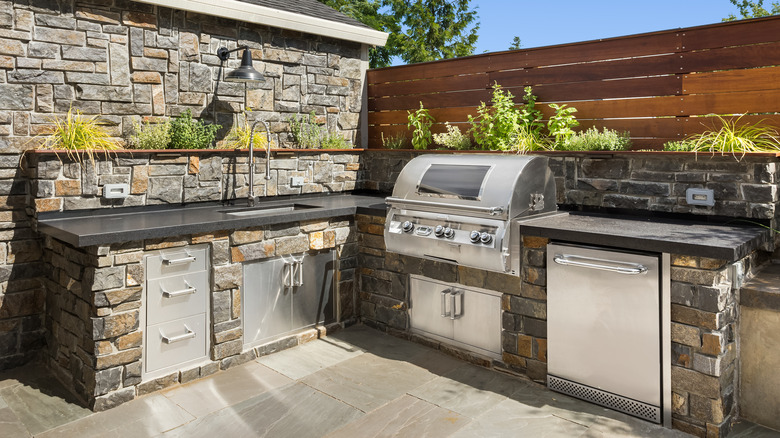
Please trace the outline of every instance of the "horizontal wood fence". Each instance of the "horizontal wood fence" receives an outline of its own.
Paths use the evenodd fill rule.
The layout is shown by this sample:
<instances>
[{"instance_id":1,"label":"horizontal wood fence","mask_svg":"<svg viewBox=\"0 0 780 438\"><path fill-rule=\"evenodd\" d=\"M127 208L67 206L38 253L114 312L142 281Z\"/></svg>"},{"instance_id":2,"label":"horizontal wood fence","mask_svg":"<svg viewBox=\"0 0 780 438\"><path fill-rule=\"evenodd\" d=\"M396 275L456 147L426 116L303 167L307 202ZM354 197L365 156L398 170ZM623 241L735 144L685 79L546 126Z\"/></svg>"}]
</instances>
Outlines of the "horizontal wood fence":
<instances>
[{"instance_id":1,"label":"horizontal wood fence","mask_svg":"<svg viewBox=\"0 0 780 438\"><path fill-rule=\"evenodd\" d=\"M381 138L401 134L411 139L407 126L407 111L418 109L421 101L436 121L432 131L443 132L445 121L468 130L467 115L475 115L480 102L489 102L495 81L514 95L516 103L522 104L523 87L532 85L534 94L538 97L537 106L547 118L552 112L546 104L563 103L576 108L581 130L594 126L630 132L636 147L660 147L663 143L721 125L710 114L748 114L740 121L751 122L763 121L780 127L780 17L776 16L578 43L485 54L449 60L368 70L368 135L370 148L382 148Z\"/></svg>"}]
</instances>

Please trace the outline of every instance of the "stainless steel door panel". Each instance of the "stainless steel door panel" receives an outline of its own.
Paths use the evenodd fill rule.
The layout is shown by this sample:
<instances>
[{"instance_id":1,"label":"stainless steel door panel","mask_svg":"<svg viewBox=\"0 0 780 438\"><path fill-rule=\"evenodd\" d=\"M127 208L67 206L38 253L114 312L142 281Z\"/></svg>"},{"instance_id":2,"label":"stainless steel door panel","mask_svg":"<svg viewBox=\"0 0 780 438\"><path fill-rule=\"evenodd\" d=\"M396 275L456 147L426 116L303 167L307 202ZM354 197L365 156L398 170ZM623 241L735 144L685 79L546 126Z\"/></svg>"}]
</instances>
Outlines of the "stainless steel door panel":
<instances>
[{"instance_id":1,"label":"stainless steel door panel","mask_svg":"<svg viewBox=\"0 0 780 438\"><path fill-rule=\"evenodd\" d=\"M293 329L308 327L325 322L333 317L332 304L335 264L333 251L312 254L306 254L297 258L303 258L301 267L302 271L302 285L293 288Z\"/></svg>"},{"instance_id":2,"label":"stainless steel door panel","mask_svg":"<svg viewBox=\"0 0 780 438\"><path fill-rule=\"evenodd\" d=\"M284 287L285 261L280 258L275 258L257 262L245 263L243 267L244 277L242 300L243 305L244 345L251 345L280 334L286 333L292 330L292 298L291 289Z\"/></svg>"},{"instance_id":3,"label":"stainless steel door panel","mask_svg":"<svg viewBox=\"0 0 780 438\"><path fill-rule=\"evenodd\" d=\"M461 295L454 297L454 307L453 316L457 321L454 325L454 338L462 342L501 355L501 297L469 290ZM460 306L462 296L462 307Z\"/></svg>"},{"instance_id":4,"label":"stainless steel door panel","mask_svg":"<svg viewBox=\"0 0 780 438\"><path fill-rule=\"evenodd\" d=\"M451 289L446 285L424 280L419 278L412 277L410 281L410 324L412 328L447 338L453 338L454 331L452 320L448 317L451 313L451 305L447 295Z\"/></svg>"},{"instance_id":5,"label":"stainless steel door panel","mask_svg":"<svg viewBox=\"0 0 780 438\"><path fill-rule=\"evenodd\" d=\"M661 405L661 390L659 257L580 247L552 244L548 248L547 262L548 276L548 373L552 375L653 405Z\"/></svg>"}]
</instances>

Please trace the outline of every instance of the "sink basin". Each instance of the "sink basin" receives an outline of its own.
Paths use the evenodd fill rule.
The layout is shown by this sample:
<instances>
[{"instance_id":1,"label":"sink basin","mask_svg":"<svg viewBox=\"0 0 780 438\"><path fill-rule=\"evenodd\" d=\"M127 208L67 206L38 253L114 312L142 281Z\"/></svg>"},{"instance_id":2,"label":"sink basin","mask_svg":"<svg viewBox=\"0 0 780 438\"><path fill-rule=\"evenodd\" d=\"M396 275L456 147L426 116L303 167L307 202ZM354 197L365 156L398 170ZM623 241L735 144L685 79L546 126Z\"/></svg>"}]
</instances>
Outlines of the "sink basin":
<instances>
[{"instance_id":1,"label":"sink basin","mask_svg":"<svg viewBox=\"0 0 780 438\"><path fill-rule=\"evenodd\" d=\"M220 210L220 212L230 216L244 217L249 216L259 216L276 214L293 211L317 208L317 206L301 204L290 204L286 205L260 206L240 208L236 208L225 210Z\"/></svg>"}]
</instances>

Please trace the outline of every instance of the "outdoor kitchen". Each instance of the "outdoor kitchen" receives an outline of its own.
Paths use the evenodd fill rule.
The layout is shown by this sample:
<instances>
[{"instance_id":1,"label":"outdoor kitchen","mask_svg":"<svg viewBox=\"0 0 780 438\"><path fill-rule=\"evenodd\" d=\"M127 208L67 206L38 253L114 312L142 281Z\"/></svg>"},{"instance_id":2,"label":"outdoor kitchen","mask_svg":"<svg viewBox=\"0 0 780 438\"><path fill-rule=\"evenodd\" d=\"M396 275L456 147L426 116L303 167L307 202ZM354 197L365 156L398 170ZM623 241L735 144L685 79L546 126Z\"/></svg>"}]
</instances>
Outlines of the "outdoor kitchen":
<instances>
[{"instance_id":1,"label":"outdoor kitchen","mask_svg":"<svg viewBox=\"0 0 780 438\"><path fill-rule=\"evenodd\" d=\"M408 413L413 435L438 428L446 436L479 436L481 432L526 424L564 436L590 431L603 434L727 437L743 418L773 428L780 402L771 392L780 383L767 365L780 359L757 333L771 332L778 311L771 278L777 257L778 153L762 152L743 155L667 152L650 147L663 135L639 134L637 151L462 151L383 148L384 134L407 129L400 110L381 106L416 98L394 97L387 89L414 85L407 66L368 71L368 49L385 35L336 12L322 19L293 7L272 13L275 2L242 2L257 15L245 23L238 8L220 17L190 1L80 1L35 5L5 0L0 5L11 13L8 26L0 25L0 40L19 42L12 66L1 70L0 90L19 99L1 98L0 133L0 187L4 192L0 311L0 374L0 414L13 415L28 400L45 396L51 413L0 423L0 435L19 436L120 433L102 423L100 415L155 417L154 409L169 412L141 435L361 435L399 410ZM52 116L72 109L103 116L117 139L138 125L194 114L224 124L218 149L120 149L91 153L31 149L27 142L50 131ZM353 148L305 148L291 131L306 113ZM530 52L478 55L472 67L511 77L515 58ZM226 147L227 128L245 125L248 147ZM682 128L692 121L662 116L656 124ZM448 60L422 65L448 78ZM283 20L302 17L309 30L293 31ZM48 394L37 378L62 388ZM214 394L214 385L230 387L230 394ZM492 87L480 76L480 94ZM777 17L756 25L780 26ZM524 403L519 415L505 406ZM274 16L280 27L261 22Z\"/></svg>"}]
</instances>

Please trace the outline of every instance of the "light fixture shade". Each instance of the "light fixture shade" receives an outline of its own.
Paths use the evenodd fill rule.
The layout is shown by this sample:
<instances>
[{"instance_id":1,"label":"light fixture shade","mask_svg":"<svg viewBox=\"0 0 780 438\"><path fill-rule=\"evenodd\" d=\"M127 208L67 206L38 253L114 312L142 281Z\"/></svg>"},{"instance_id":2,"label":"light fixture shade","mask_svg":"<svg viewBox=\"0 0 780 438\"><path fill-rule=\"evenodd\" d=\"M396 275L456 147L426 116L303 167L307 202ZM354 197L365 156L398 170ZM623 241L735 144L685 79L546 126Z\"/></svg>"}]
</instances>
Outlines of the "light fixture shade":
<instances>
[{"instance_id":1,"label":"light fixture shade","mask_svg":"<svg viewBox=\"0 0 780 438\"><path fill-rule=\"evenodd\" d=\"M256 82L254 83L264 82L265 80L262 74L253 68L253 63L250 49L244 49L240 67L232 71L225 76L225 81L232 82Z\"/></svg>"}]
</instances>

